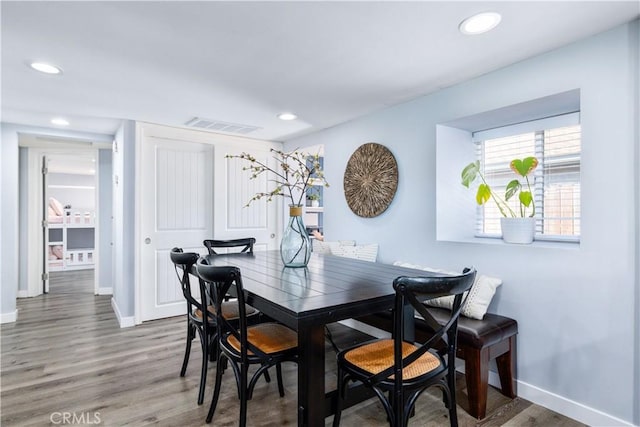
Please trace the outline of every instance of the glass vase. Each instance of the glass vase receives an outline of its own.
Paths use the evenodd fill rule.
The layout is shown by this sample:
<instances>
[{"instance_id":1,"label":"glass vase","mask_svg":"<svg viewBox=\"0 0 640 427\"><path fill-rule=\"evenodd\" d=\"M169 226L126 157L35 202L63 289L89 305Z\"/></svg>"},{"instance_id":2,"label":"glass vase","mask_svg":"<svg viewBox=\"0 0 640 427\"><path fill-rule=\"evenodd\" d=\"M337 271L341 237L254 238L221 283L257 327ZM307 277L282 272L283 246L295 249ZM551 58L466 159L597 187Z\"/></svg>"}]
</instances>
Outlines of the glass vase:
<instances>
[{"instance_id":1,"label":"glass vase","mask_svg":"<svg viewBox=\"0 0 640 427\"><path fill-rule=\"evenodd\" d=\"M289 214L290 216L288 224L285 229L280 245L280 249L281 257L285 267L306 267L309 261L311 253L311 242L302 219L302 205L290 205Z\"/></svg>"}]
</instances>

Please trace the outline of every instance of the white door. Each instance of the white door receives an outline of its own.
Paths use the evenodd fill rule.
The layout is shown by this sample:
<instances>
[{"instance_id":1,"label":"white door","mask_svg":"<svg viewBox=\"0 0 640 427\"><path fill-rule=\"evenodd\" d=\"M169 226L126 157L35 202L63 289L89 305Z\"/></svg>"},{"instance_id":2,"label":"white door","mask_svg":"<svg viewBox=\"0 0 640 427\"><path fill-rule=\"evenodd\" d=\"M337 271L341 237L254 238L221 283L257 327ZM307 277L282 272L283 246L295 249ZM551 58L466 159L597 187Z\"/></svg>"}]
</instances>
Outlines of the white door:
<instances>
[{"instance_id":1,"label":"white door","mask_svg":"<svg viewBox=\"0 0 640 427\"><path fill-rule=\"evenodd\" d=\"M261 250L278 249L280 230L282 223L282 215L279 209L282 204L282 197L277 197L269 203L265 198L248 203L255 194L268 192L274 188L273 182L269 182L265 173L251 180L251 172L245 168L250 165L247 161L235 158L227 158L226 155L237 155L247 150L259 161L275 169L277 167L268 146L245 149L236 145L228 145L224 144L215 146L215 192L214 239L232 239L250 237L256 238L256 244L253 250Z\"/></svg>"},{"instance_id":2,"label":"white door","mask_svg":"<svg viewBox=\"0 0 640 427\"><path fill-rule=\"evenodd\" d=\"M243 170L248 164L238 159L226 158L227 154L237 155L245 150L273 168L278 167L270 152L270 147L281 148L281 144L236 137L147 124L142 124L138 129L138 200L138 256L136 292L136 322L185 314L185 304L169 253L174 246L202 254L207 252L202 243L204 239L226 239L254 237L258 240L254 250L277 249L283 226L281 197L268 204L264 199L245 206L254 194L270 190L274 186L265 176L251 181L249 171ZM197 293L197 279L192 279L192 292Z\"/></svg>"},{"instance_id":3,"label":"white door","mask_svg":"<svg viewBox=\"0 0 640 427\"><path fill-rule=\"evenodd\" d=\"M140 320L144 321L185 314L186 305L169 254L172 247L181 247L185 251L204 253L202 241L213 235L213 145L147 136L141 138L140 211L141 260L139 280L140 292Z\"/></svg>"}]
</instances>

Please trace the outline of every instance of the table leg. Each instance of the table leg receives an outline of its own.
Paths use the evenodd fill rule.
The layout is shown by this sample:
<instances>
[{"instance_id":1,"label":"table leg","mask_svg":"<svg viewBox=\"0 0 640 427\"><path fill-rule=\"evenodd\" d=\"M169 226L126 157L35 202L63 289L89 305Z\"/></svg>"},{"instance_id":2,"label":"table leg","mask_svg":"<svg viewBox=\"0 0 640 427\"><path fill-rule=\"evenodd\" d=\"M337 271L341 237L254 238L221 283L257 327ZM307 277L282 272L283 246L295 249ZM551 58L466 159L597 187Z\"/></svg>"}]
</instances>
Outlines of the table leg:
<instances>
[{"instance_id":1,"label":"table leg","mask_svg":"<svg viewBox=\"0 0 640 427\"><path fill-rule=\"evenodd\" d=\"M298 327L298 350L299 354L298 367L298 426L325 426L325 357L324 324Z\"/></svg>"}]
</instances>

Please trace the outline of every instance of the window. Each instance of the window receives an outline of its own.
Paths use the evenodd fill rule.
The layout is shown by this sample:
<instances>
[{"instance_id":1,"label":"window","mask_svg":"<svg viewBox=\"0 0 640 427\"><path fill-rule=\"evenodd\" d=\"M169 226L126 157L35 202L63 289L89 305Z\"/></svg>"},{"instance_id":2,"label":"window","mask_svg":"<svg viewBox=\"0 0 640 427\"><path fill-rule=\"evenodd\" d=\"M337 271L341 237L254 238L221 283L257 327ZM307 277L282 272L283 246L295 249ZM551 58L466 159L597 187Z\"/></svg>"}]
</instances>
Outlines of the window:
<instances>
[{"instance_id":1,"label":"window","mask_svg":"<svg viewBox=\"0 0 640 427\"><path fill-rule=\"evenodd\" d=\"M512 159L534 156L539 160L539 164L530 180L536 208L536 240L557 240L580 241L580 169L581 131L578 112L560 116L474 133L474 141L476 145L476 153L488 183L496 194L504 195L506 185L514 176L508 165ZM476 236L491 236L500 234L500 212L493 202L478 207L476 227ZM513 209L518 207L518 200L510 200Z\"/></svg>"}]
</instances>

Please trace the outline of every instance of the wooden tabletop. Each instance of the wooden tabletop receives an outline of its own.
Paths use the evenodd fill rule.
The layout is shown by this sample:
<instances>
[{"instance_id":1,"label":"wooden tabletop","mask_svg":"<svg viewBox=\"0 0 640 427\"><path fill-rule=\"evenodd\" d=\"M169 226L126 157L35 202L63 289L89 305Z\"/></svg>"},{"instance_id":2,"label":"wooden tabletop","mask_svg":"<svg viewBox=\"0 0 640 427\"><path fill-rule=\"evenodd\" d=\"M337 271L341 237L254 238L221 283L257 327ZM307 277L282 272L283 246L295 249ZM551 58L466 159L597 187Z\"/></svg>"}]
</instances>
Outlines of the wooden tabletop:
<instances>
[{"instance_id":1,"label":"wooden tabletop","mask_svg":"<svg viewBox=\"0 0 640 427\"><path fill-rule=\"evenodd\" d=\"M328 323L390 308L393 304L394 292L392 285L394 278L403 275L416 275L416 270L385 264L375 263L329 255L313 254L307 268L284 268L278 251L256 252L252 255L242 254L206 256L211 265L232 265L240 268L244 287L248 294L248 299L259 299L264 304L278 306L279 320L294 328L298 322Z\"/></svg>"}]
</instances>

